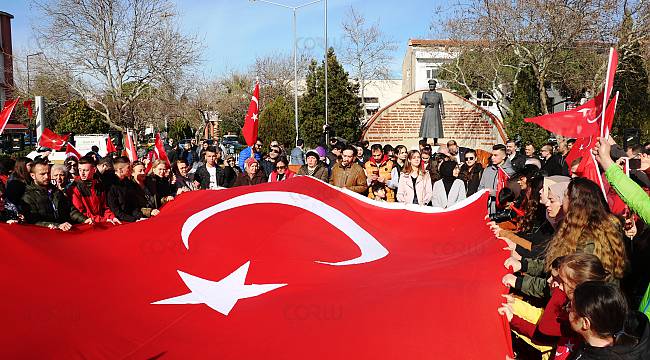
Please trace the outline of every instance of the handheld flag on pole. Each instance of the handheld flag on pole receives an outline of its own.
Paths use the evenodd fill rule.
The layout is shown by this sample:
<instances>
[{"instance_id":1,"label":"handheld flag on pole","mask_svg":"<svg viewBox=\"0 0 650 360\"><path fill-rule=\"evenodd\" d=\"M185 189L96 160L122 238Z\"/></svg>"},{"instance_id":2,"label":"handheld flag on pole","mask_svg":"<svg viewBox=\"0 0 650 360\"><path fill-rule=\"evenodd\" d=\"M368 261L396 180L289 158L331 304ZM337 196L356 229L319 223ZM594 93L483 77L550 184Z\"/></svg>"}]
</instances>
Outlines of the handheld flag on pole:
<instances>
[{"instance_id":1,"label":"handheld flag on pole","mask_svg":"<svg viewBox=\"0 0 650 360\"><path fill-rule=\"evenodd\" d=\"M130 161L132 162L138 160L136 147L133 141L129 132L128 130L125 134L125 150Z\"/></svg>"},{"instance_id":2,"label":"handheld flag on pole","mask_svg":"<svg viewBox=\"0 0 650 360\"><path fill-rule=\"evenodd\" d=\"M65 154L66 158L71 156L77 158L78 161L81 157L81 155L78 151L72 144L68 143L66 145L66 149Z\"/></svg>"},{"instance_id":3,"label":"handheld flag on pole","mask_svg":"<svg viewBox=\"0 0 650 360\"><path fill-rule=\"evenodd\" d=\"M110 136L108 136L106 142L107 142L106 144L107 154L109 154L117 151L116 147L114 145Z\"/></svg>"},{"instance_id":4,"label":"handheld flag on pole","mask_svg":"<svg viewBox=\"0 0 650 360\"><path fill-rule=\"evenodd\" d=\"M18 98L12 101L8 101L0 114L0 135L3 132L7 124L12 113L14 108L20 99Z\"/></svg>"},{"instance_id":5,"label":"handheld flag on pole","mask_svg":"<svg viewBox=\"0 0 650 360\"><path fill-rule=\"evenodd\" d=\"M42 133L38 143L39 146L49 148L57 151L61 150L68 140L70 134L63 136L57 134L48 128L45 128Z\"/></svg>"},{"instance_id":6,"label":"handheld flag on pole","mask_svg":"<svg viewBox=\"0 0 650 360\"><path fill-rule=\"evenodd\" d=\"M245 120L245 122L242 131L246 143L250 148L254 145L257 140L259 125L259 82L256 82L254 90Z\"/></svg>"}]
</instances>

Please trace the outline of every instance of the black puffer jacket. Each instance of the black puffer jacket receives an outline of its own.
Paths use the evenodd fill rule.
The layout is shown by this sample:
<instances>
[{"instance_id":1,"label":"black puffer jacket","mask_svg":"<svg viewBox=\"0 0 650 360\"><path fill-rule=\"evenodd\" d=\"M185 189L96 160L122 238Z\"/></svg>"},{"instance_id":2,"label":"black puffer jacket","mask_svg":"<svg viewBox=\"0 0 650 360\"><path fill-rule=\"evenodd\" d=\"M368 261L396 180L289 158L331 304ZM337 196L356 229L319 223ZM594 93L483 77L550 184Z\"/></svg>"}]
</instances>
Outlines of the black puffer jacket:
<instances>
[{"instance_id":1,"label":"black puffer jacket","mask_svg":"<svg viewBox=\"0 0 650 360\"><path fill-rule=\"evenodd\" d=\"M46 188L40 186L30 182L27 186L24 194L22 198L22 209L26 223L42 226L46 226L53 225L57 226L63 223L83 223L87 218L74 207L63 192L50 185Z\"/></svg>"}]
</instances>

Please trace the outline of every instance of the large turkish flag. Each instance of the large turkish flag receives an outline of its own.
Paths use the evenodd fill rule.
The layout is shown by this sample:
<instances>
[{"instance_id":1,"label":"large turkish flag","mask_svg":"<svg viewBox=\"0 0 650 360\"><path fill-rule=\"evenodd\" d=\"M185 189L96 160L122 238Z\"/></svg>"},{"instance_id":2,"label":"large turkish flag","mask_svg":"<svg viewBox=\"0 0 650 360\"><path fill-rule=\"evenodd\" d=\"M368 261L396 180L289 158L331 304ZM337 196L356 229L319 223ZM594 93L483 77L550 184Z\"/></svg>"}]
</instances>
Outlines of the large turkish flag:
<instances>
[{"instance_id":1,"label":"large turkish flag","mask_svg":"<svg viewBox=\"0 0 650 360\"><path fill-rule=\"evenodd\" d=\"M432 208L405 209L401 204L382 205L304 176L286 181L255 186L185 193L164 207L160 215L149 220L120 226L82 225L68 233L30 226L0 224L3 322L0 346L0 358L103 359L490 359L503 360L510 351L509 328L497 311L507 290L499 281L507 271L502 264L507 253L485 224L487 193L479 193L453 210L437 211Z\"/></svg>"}]
</instances>

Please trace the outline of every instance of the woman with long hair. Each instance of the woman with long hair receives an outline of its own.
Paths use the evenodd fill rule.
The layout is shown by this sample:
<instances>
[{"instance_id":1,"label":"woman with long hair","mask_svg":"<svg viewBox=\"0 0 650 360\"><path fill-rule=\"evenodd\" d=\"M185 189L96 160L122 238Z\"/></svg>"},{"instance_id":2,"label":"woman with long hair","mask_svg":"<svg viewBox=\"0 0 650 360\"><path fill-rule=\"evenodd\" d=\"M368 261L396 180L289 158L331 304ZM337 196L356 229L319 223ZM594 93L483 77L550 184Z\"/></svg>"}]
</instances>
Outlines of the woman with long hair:
<instances>
[{"instance_id":1,"label":"woman with long hair","mask_svg":"<svg viewBox=\"0 0 650 360\"><path fill-rule=\"evenodd\" d=\"M432 190L431 179L428 171L426 171L421 160L420 152L416 150L411 150L408 154L406 164L403 169L398 186L397 201L403 203L425 205L431 201L432 195Z\"/></svg>"},{"instance_id":2,"label":"woman with long hair","mask_svg":"<svg viewBox=\"0 0 650 360\"><path fill-rule=\"evenodd\" d=\"M536 233L539 229L546 221L545 215L546 211L546 207L541 201L541 192L544 182L544 178L541 176L532 176L526 178L524 194L520 207L523 211L524 215L518 218L517 225L517 232L524 236Z\"/></svg>"},{"instance_id":3,"label":"woman with long hair","mask_svg":"<svg viewBox=\"0 0 650 360\"><path fill-rule=\"evenodd\" d=\"M27 184L31 183L30 169L33 162L32 159L25 157L21 157L16 159L13 171L8 178L6 187L5 200L6 198L5 209L15 215L21 213L21 209L22 197L25 192Z\"/></svg>"},{"instance_id":4,"label":"woman with long hair","mask_svg":"<svg viewBox=\"0 0 650 360\"><path fill-rule=\"evenodd\" d=\"M467 190L466 196L469 196L477 192L481 177L483 172L483 168L482 164L478 160L477 155L475 150L471 149L465 153L465 160L460 169L459 177L465 182L465 186Z\"/></svg>"},{"instance_id":5,"label":"woman with long hair","mask_svg":"<svg viewBox=\"0 0 650 360\"><path fill-rule=\"evenodd\" d=\"M563 200L562 209L565 215L563 220L547 247L544 263L547 272L554 258L578 251L595 254L602 262L604 267L617 279L622 280L626 265L626 253L623 238L623 225L617 217L610 213L609 208L599 186L590 180L578 177L571 180L566 194Z\"/></svg>"},{"instance_id":6,"label":"woman with long hair","mask_svg":"<svg viewBox=\"0 0 650 360\"><path fill-rule=\"evenodd\" d=\"M175 192L168 174L169 174L170 167L166 161L160 159L156 159L152 163L150 170L145 179L145 185L146 189L144 193L148 193L155 198L155 208L159 208L163 205L172 200Z\"/></svg>"}]
</instances>

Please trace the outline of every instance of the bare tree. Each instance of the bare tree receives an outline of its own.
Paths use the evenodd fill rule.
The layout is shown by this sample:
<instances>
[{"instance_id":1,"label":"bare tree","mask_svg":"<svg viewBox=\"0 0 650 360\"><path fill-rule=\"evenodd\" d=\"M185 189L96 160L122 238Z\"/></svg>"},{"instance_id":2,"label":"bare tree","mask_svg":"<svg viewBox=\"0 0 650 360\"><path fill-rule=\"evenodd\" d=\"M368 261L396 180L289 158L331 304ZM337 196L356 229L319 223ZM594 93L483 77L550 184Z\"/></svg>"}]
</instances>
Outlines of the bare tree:
<instances>
[{"instance_id":1,"label":"bare tree","mask_svg":"<svg viewBox=\"0 0 650 360\"><path fill-rule=\"evenodd\" d=\"M397 44L388 38L381 30L379 21L368 26L365 17L351 6L342 26L344 37L346 43L343 48L341 54L341 62L349 67L352 73L352 77L357 79L359 83L359 89L365 121L365 89L367 85L367 81L373 79L389 79L391 75L391 71L389 65L393 58L392 52L397 49Z\"/></svg>"},{"instance_id":2,"label":"bare tree","mask_svg":"<svg viewBox=\"0 0 650 360\"><path fill-rule=\"evenodd\" d=\"M283 96L287 98L293 98L294 67L293 56L280 53L273 53L268 55L256 58L255 62L250 71L254 75L259 78L261 91L261 107L265 103L279 96ZM310 60L308 56L304 54L298 54L297 60L298 88L298 95L304 91L304 83L299 80L305 77Z\"/></svg>"},{"instance_id":3,"label":"bare tree","mask_svg":"<svg viewBox=\"0 0 650 360\"><path fill-rule=\"evenodd\" d=\"M102 115L104 121L112 127L119 130L136 125L134 117L127 115L147 91L180 78L185 71L198 63L199 49L197 40L181 33L176 22L175 8L169 0L33 0L43 19L42 24L36 28L38 40L52 67L74 77L73 89L85 98L90 107Z\"/></svg>"},{"instance_id":4,"label":"bare tree","mask_svg":"<svg viewBox=\"0 0 650 360\"><path fill-rule=\"evenodd\" d=\"M509 0L470 0L459 5L446 26L450 35L461 43L476 41L485 41L485 46L498 52L508 53L514 56L507 65L519 69L530 67L534 73L540 100L540 107L545 114L548 110L546 90L549 82L565 76L558 69L580 68L574 52L567 50L578 49L582 52L589 50L606 54L606 48L615 41L615 32L621 19L620 14L621 8L616 0L577 0L573 1L555 0L526 0L514 2ZM601 62L591 64L592 70L599 70L602 75L604 68ZM500 57L485 58L485 61L492 61ZM505 64L494 63L494 69Z\"/></svg>"}]
</instances>

